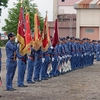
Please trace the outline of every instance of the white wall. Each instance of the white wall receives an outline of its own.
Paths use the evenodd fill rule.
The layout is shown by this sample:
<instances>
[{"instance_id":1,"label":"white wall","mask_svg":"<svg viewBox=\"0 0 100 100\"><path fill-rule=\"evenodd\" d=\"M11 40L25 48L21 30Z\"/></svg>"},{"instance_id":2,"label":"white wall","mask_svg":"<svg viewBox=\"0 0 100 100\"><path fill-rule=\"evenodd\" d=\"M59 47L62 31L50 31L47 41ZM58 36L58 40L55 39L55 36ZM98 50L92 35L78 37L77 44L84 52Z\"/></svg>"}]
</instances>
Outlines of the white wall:
<instances>
[{"instance_id":1,"label":"white wall","mask_svg":"<svg viewBox=\"0 0 100 100\"><path fill-rule=\"evenodd\" d=\"M76 37L79 37L80 39L80 27L83 26L89 26L93 27L91 26L95 27L99 27L100 29L100 9L77 9L77 16L76 29ZM100 35L100 30L99 33Z\"/></svg>"},{"instance_id":2,"label":"white wall","mask_svg":"<svg viewBox=\"0 0 100 100\"><path fill-rule=\"evenodd\" d=\"M76 10L72 7L74 6L59 6L58 10L59 8L58 13L61 14L76 14Z\"/></svg>"}]
</instances>

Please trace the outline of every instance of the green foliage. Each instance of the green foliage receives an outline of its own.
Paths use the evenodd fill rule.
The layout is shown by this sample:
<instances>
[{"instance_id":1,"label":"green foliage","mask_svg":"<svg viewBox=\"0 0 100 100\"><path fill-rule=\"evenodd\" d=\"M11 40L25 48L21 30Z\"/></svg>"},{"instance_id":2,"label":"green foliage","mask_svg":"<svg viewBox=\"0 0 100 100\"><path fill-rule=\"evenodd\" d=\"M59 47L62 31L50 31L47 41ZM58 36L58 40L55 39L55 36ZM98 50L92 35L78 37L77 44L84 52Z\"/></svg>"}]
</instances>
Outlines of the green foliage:
<instances>
[{"instance_id":1,"label":"green foliage","mask_svg":"<svg viewBox=\"0 0 100 100\"><path fill-rule=\"evenodd\" d=\"M4 45L6 44L8 40L0 40L0 47L6 46Z\"/></svg>"},{"instance_id":2,"label":"green foliage","mask_svg":"<svg viewBox=\"0 0 100 100\"><path fill-rule=\"evenodd\" d=\"M0 0L0 7L2 6L3 7L7 7L8 1L10 0ZM0 16L1 16L2 8L0 8Z\"/></svg>"},{"instance_id":3,"label":"green foliage","mask_svg":"<svg viewBox=\"0 0 100 100\"><path fill-rule=\"evenodd\" d=\"M19 15L21 3L19 1L18 3L14 3L15 7L9 10L8 15L8 19L5 19L5 23L7 24L3 27L2 26L2 30L8 32L6 33L13 32L15 33L13 34L17 34L17 29L18 25ZM30 2L33 0L23 0L23 1L22 5L24 9L24 13L25 15L27 11L28 12L30 13L30 23L31 31L34 31L34 15L36 12L37 5L33 3ZM42 16L41 18L41 14L38 12L39 13L40 25L41 23L40 28L42 32L43 29L43 20L44 20Z\"/></svg>"},{"instance_id":4,"label":"green foliage","mask_svg":"<svg viewBox=\"0 0 100 100\"><path fill-rule=\"evenodd\" d=\"M9 0L0 0L0 6L8 7L7 6Z\"/></svg>"}]
</instances>

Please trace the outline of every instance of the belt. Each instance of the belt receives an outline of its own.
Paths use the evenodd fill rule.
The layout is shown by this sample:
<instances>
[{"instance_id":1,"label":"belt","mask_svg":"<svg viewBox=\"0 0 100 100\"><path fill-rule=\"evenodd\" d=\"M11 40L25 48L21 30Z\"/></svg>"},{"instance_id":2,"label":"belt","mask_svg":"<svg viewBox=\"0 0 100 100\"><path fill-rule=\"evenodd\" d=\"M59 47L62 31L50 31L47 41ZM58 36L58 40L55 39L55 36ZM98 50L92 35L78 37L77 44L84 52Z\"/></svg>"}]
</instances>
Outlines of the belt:
<instances>
[{"instance_id":1,"label":"belt","mask_svg":"<svg viewBox=\"0 0 100 100\"><path fill-rule=\"evenodd\" d=\"M42 55L39 55L38 58L42 58Z\"/></svg>"},{"instance_id":2,"label":"belt","mask_svg":"<svg viewBox=\"0 0 100 100\"><path fill-rule=\"evenodd\" d=\"M29 56L29 60L30 58L33 62L35 59L33 57Z\"/></svg>"},{"instance_id":3,"label":"belt","mask_svg":"<svg viewBox=\"0 0 100 100\"><path fill-rule=\"evenodd\" d=\"M19 59L26 63L26 60L23 58L21 58Z\"/></svg>"},{"instance_id":4,"label":"belt","mask_svg":"<svg viewBox=\"0 0 100 100\"><path fill-rule=\"evenodd\" d=\"M50 54L45 54L45 56L50 56Z\"/></svg>"},{"instance_id":5,"label":"belt","mask_svg":"<svg viewBox=\"0 0 100 100\"><path fill-rule=\"evenodd\" d=\"M54 54L54 56L58 56L58 54Z\"/></svg>"}]
</instances>

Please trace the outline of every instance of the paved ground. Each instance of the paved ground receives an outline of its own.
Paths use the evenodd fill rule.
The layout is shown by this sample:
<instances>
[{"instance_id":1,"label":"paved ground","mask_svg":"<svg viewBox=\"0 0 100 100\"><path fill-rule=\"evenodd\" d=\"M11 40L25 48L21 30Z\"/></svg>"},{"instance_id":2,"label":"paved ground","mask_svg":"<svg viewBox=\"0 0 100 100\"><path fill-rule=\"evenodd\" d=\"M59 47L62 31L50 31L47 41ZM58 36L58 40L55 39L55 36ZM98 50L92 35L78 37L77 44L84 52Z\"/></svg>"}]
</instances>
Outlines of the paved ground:
<instances>
[{"instance_id":1,"label":"paved ground","mask_svg":"<svg viewBox=\"0 0 100 100\"><path fill-rule=\"evenodd\" d=\"M100 62L97 62L95 61L93 66L91 66L81 69L76 70L69 73L67 73L58 77L55 77L45 81L39 82L36 83L32 85L27 85L29 86L25 88L21 88L17 87L16 83L17 77L17 70L14 80L14 88L18 89L16 91L12 91L10 92L5 90L5 77L6 73L5 64L5 55L4 53L3 55L3 59L2 74L3 85L4 86L0 87L0 93L2 96L1 98L0 96L0 100L100 100ZM3 50L3 53L6 51L4 50Z\"/></svg>"}]
</instances>

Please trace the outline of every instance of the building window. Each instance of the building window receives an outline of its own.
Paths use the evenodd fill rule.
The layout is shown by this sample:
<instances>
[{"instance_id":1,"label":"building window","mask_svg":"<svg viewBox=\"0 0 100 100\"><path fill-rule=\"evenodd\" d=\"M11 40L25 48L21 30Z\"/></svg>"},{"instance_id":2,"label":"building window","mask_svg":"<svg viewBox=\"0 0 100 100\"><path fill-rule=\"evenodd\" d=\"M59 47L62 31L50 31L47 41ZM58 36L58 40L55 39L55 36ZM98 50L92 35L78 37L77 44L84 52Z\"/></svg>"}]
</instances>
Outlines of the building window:
<instances>
[{"instance_id":1,"label":"building window","mask_svg":"<svg viewBox=\"0 0 100 100\"><path fill-rule=\"evenodd\" d=\"M65 2L65 0L62 0L60 1Z\"/></svg>"},{"instance_id":2,"label":"building window","mask_svg":"<svg viewBox=\"0 0 100 100\"><path fill-rule=\"evenodd\" d=\"M85 33L94 33L94 29L85 29Z\"/></svg>"}]
</instances>

